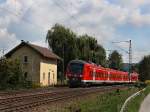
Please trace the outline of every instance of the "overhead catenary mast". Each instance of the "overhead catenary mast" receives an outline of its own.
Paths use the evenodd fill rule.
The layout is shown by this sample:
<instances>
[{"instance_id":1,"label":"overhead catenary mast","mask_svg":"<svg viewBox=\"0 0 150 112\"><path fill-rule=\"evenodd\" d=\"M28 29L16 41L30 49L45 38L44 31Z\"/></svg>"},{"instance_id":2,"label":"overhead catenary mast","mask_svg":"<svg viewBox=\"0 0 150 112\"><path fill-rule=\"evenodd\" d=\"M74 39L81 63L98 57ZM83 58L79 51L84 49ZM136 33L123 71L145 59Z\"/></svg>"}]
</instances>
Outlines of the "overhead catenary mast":
<instances>
[{"instance_id":1,"label":"overhead catenary mast","mask_svg":"<svg viewBox=\"0 0 150 112\"><path fill-rule=\"evenodd\" d=\"M129 42L129 75L130 77L130 73L132 72L131 68L132 70L132 43L130 39ZM131 80L131 77L130 78Z\"/></svg>"},{"instance_id":2,"label":"overhead catenary mast","mask_svg":"<svg viewBox=\"0 0 150 112\"><path fill-rule=\"evenodd\" d=\"M130 75L132 71L132 41L130 39L129 41L125 41L113 42L111 43L125 43L123 42L129 43L129 51L127 51L119 47L119 48L125 52L129 55L129 64L128 62L129 70L128 68L129 76L129 81L131 79L131 75Z\"/></svg>"}]
</instances>

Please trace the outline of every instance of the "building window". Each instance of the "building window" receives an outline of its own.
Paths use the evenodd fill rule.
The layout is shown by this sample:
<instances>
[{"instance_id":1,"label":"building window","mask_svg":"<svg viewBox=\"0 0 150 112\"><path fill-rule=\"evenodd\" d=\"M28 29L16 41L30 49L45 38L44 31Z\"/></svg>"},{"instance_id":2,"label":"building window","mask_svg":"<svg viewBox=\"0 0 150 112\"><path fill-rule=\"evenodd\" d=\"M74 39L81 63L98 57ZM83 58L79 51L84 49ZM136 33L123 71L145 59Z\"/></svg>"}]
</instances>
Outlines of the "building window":
<instances>
[{"instance_id":1,"label":"building window","mask_svg":"<svg viewBox=\"0 0 150 112\"><path fill-rule=\"evenodd\" d=\"M43 80L45 80L45 73L43 73Z\"/></svg>"},{"instance_id":2,"label":"building window","mask_svg":"<svg viewBox=\"0 0 150 112\"><path fill-rule=\"evenodd\" d=\"M53 72L53 82L55 78L55 74Z\"/></svg>"},{"instance_id":3,"label":"building window","mask_svg":"<svg viewBox=\"0 0 150 112\"><path fill-rule=\"evenodd\" d=\"M28 75L28 73L26 71L24 74L24 78L27 79Z\"/></svg>"},{"instance_id":4,"label":"building window","mask_svg":"<svg viewBox=\"0 0 150 112\"><path fill-rule=\"evenodd\" d=\"M24 63L28 63L28 56L24 56L24 61L23 59Z\"/></svg>"},{"instance_id":5,"label":"building window","mask_svg":"<svg viewBox=\"0 0 150 112\"><path fill-rule=\"evenodd\" d=\"M48 74L48 85L50 85L50 71Z\"/></svg>"},{"instance_id":6,"label":"building window","mask_svg":"<svg viewBox=\"0 0 150 112\"><path fill-rule=\"evenodd\" d=\"M48 74L48 79L50 79L50 71Z\"/></svg>"}]
</instances>

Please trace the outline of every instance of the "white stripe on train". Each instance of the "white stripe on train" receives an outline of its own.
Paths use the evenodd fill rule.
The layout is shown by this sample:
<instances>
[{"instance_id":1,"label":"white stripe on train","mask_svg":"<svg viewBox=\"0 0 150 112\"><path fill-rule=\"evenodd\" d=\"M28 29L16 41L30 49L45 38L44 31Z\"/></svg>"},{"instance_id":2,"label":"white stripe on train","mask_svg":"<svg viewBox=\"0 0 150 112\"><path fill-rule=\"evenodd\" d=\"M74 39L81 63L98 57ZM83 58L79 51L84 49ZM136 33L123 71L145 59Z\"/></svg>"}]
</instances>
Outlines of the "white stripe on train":
<instances>
[{"instance_id":1,"label":"white stripe on train","mask_svg":"<svg viewBox=\"0 0 150 112\"><path fill-rule=\"evenodd\" d=\"M135 81L116 81L104 80L82 80L82 82L90 82L95 83L93 82L98 83L106 83L104 82L109 83L124 83L137 82Z\"/></svg>"}]
</instances>

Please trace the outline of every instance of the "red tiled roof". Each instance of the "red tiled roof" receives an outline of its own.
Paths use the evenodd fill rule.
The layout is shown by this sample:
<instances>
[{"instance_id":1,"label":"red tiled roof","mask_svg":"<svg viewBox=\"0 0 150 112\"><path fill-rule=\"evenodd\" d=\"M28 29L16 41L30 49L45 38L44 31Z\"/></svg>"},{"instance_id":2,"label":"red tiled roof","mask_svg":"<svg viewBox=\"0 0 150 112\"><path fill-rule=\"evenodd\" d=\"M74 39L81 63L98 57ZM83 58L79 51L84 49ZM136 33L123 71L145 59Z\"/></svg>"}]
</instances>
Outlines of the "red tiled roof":
<instances>
[{"instance_id":1,"label":"red tiled roof","mask_svg":"<svg viewBox=\"0 0 150 112\"><path fill-rule=\"evenodd\" d=\"M29 43L28 45L29 45L34 49L38 51L39 53L45 57L49 58L60 59L60 57L55 54L47 48L39 46L32 44Z\"/></svg>"},{"instance_id":2,"label":"red tiled roof","mask_svg":"<svg viewBox=\"0 0 150 112\"><path fill-rule=\"evenodd\" d=\"M23 42L25 41L21 42L21 44L20 44L9 52L4 56L9 57L10 57L12 53L13 53L18 49L23 46L27 46L31 48L37 52L41 55L46 58L55 59L60 59L58 60L62 59L47 48L32 44L28 43L30 42Z\"/></svg>"}]
</instances>

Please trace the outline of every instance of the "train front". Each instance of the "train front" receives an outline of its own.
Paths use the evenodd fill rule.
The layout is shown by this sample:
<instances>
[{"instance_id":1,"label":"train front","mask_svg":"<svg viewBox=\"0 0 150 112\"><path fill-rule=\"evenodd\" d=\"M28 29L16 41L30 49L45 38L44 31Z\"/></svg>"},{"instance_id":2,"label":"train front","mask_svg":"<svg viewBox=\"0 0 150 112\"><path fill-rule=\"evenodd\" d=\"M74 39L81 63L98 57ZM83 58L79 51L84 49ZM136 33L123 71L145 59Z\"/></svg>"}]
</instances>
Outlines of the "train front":
<instances>
[{"instance_id":1,"label":"train front","mask_svg":"<svg viewBox=\"0 0 150 112\"><path fill-rule=\"evenodd\" d=\"M66 75L68 79L68 83L69 87L76 87L81 85L82 83L83 74L84 68L84 62L75 60L74 60L70 62L67 67Z\"/></svg>"}]
</instances>

